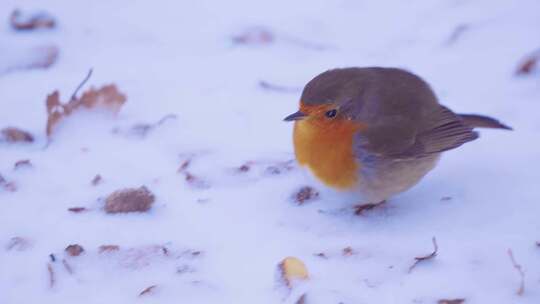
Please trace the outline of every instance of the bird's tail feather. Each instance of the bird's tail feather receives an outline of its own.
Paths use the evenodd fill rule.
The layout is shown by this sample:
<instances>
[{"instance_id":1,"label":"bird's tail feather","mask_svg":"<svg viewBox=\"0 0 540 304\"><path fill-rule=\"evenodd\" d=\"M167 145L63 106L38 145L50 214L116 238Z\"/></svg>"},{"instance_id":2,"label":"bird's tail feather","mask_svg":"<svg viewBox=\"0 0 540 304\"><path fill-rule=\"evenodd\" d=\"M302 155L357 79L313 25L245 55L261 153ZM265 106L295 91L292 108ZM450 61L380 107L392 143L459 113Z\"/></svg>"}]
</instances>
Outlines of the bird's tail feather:
<instances>
[{"instance_id":1,"label":"bird's tail feather","mask_svg":"<svg viewBox=\"0 0 540 304\"><path fill-rule=\"evenodd\" d=\"M512 128L502 123L496 119L486 116L471 114L459 114L458 116L463 120L465 124L473 128L488 128L501 129L512 130Z\"/></svg>"}]
</instances>

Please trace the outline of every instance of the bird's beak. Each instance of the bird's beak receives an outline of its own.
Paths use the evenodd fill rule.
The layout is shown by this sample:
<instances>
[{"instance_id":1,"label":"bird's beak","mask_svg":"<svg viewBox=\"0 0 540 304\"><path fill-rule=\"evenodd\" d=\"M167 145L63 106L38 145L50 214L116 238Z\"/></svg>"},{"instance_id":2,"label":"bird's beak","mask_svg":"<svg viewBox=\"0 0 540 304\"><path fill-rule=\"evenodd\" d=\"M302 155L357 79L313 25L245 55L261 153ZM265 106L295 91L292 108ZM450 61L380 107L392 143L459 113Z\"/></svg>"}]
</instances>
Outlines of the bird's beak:
<instances>
[{"instance_id":1,"label":"bird's beak","mask_svg":"<svg viewBox=\"0 0 540 304\"><path fill-rule=\"evenodd\" d=\"M301 120L307 117L308 115L300 111L298 111L284 118L284 121L294 121Z\"/></svg>"}]
</instances>

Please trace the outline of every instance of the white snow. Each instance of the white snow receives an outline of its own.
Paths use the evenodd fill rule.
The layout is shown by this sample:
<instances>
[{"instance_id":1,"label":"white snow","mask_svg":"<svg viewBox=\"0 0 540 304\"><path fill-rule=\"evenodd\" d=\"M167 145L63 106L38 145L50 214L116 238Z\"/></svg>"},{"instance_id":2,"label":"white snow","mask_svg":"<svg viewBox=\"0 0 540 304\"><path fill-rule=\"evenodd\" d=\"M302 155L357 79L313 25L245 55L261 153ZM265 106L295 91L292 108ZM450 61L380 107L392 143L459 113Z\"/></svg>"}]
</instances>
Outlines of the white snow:
<instances>
[{"instance_id":1,"label":"white snow","mask_svg":"<svg viewBox=\"0 0 540 304\"><path fill-rule=\"evenodd\" d=\"M54 44L61 50L58 62L49 69L13 71L0 76L0 127L16 126L34 133L37 142L27 145L0 144L0 174L17 185L17 192L0 191L0 303L268 303L294 303L305 291L308 303L436 303L438 299L466 298L466 303L540 303L540 223L539 185L540 73L519 77L513 74L523 56L540 47L540 4L537 0L475 1L452 0L436 1L164 1L120 0L116 1L2 0L0 4L0 69L25 58L29 47ZM374 65L403 67L417 73L430 82L443 103L457 112L488 114L512 126L516 131L481 130L481 138L445 154L438 167L414 188L390 200L388 206L359 217L350 208L355 198L324 188L299 167L275 176L264 172L267 166L293 159L290 124L280 121L297 107L300 92L284 93L265 90L257 86L260 80L298 89L320 72L336 67ZM79 114L62 124L47 148L45 96L58 88L65 102L91 67L95 72L86 87L115 83L129 98L117 119L97 113ZM150 213L106 215L99 200L118 188L147 186L158 198ZM58 29L23 33L13 32L6 21L13 8L46 10L57 18ZM276 283L276 265L287 256L299 257L307 266L311 278L288 293ZM263 45L235 45L230 38L254 27L262 27L276 34L274 43ZM312 185L322 193L319 200L298 206L290 198L303 185ZM169 113L177 115L141 138L130 133L130 127L140 122L153 123ZM192 187L176 169L193 154L189 171L209 187ZM525 271L525 293L521 296L515 294L521 281L506 252L510 248ZM416 256L430 254L434 235L440 247L436 258L419 264L411 273L407 271ZM23 237L32 243L26 250L4 249L13 237ZM66 257L63 251L70 244L81 244L86 250L80 257ZM119 244L120 252L98 253L99 245ZM34 167L13 170L14 162L29 158ZM248 173L238 173L235 169L250 160L256 163ZM56 282L51 289L46 265L52 263ZM86 207L92 210L77 214L66 211L71 207ZM103 183L94 187L89 183L96 174L103 176ZM454 42L448 42L456 28L466 26ZM65 258L74 270L70 275L60 261ZM154 284L154 291L139 298L139 293ZM343 257L342 249L350 246L355 254ZM58 257L56 262L50 262L50 253ZM165 246L169 254L165 255L158 246ZM322 251L329 259L314 256Z\"/></svg>"}]
</instances>

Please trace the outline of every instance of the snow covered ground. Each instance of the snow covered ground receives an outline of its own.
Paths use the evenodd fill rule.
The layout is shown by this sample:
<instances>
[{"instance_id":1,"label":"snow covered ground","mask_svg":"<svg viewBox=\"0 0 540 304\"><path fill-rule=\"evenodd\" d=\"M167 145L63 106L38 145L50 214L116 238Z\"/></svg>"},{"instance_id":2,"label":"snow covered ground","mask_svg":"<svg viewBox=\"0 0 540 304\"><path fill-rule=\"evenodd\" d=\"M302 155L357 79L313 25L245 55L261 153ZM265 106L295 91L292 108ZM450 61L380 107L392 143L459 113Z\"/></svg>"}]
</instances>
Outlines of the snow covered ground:
<instances>
[{"instance_id":1,"label":"snow covered ground","mask_svg":"<svg viewBox=\"0 0 540 304\"><path fill-rule=\"evenodd\" d=\"M514 70L526 54L540 47L540 4L537 0L477 1L454 0L434 1L139 1L29 1L1 0L0 9L0 69L25 60L29 47L54 44L60 51L58 60L50 69L0 72L0 127L15 126L33 133L37 140L31 144L0 143L0 175L17 186L17 191L0 190L0 303L294 303L305 293L305 303L435 303L442 299L466 298L465 303L540 303L540 186L540 118L540 72L517 78ZM386 207L356 217L350 207L354 199L321 186L300 168L283 163L293 159L290 125L281 119L296 109L301 87L319 72L339 66L399 66L414 71L430 82L443 103L457 112L488 114L514 127L514 132L482 130L480 139L445 154L439 166L413 189L392 199ZM65 102L91 67L95 72L83 90L114 82L128 98L118 117L92 112L76 114L58 127L47 148L45 97L57 88ZM101 198L118 189L146 185L157 197L150 212L106 215ZM48 10L58 21L57 29L15 33L8 25L8 15L15 8ZM289 255L304 261L311 277L288 291L276 281L276 264ZM320 191L320 199L299 205L291 198L299 188L308 184ZM275 39L260 43L234 43L233 36L264 30ZM177 115L142 136L133 133L132 125L152 123L169 114ZM408 271L415 258L432 252L432 236L438 240L438 256ZM509 258L508 248L525 271L523 295L517 295L521 277ZM70 244L80 244L85 252L74 258L63 251ZM259 85L260 81L292 88L285 91L268 90ZM187 160L195 182L178 169ZM101 245L118 245L120 250L99 253ZM14 168L15 161L30 159L32 166ZM90 182L98 173L104 179L96 187ZM68 212L70 207L86 207L87 212ZM15 236L28 243L13 244ZM268 170L278 165L279 175ZM250 170L238 170L246 162ZM55 279L51 287L49 267ZM156 285L141 297L143 289Z\"/></svg>"}]
</instances>

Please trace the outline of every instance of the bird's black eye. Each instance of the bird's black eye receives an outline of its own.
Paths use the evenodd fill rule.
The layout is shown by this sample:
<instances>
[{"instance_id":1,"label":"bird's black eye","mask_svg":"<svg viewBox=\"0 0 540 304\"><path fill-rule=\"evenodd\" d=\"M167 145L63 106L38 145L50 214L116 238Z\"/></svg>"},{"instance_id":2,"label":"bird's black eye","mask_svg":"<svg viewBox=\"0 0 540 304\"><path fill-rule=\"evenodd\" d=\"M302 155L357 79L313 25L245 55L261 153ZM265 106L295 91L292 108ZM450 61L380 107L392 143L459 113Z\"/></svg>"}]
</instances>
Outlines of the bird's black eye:
<instances>
[{"instance_id":1,"label":"bird's black eye","mask_svg":"<svg viewBox=\"0 0 540 304\"><path fill-rule=\"evenodd\" d=\"M325 114L325 116L329 118L334 118L337 114L337 110L335 109L334 109L327 111Z\"/></svg>"}]
</instances>

